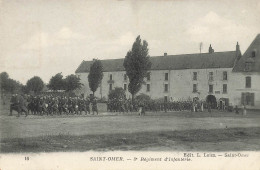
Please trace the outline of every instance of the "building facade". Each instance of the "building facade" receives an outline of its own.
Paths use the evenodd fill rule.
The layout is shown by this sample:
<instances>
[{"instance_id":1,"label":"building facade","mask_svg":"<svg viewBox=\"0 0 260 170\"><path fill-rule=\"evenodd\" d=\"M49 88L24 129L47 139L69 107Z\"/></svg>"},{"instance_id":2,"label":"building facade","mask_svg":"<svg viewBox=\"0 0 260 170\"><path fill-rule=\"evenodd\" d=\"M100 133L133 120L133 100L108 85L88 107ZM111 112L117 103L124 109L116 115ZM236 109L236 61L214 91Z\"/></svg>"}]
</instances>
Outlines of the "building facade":
<instances>
[{"instance_id":1,"label":"building facade","mask_svg":"<svg viewBox=\"0 0 260 170\"><path fill-rule=\"evenodd\" d=\"M241 58L237 61L232 71L232 80L233 84L232 99L237 105L246 105L247 108L258 109L260 109L260 34L258 34Z\"/></svg>"},{"instance_id":2,"label":"building facade","mask_svg":"<svg viewBox=\"0 0 260 170\"><path fill-rule=\"evenodd\" d=\"M243 71L236 69L237 65L243 65L244 58L253 50L256 54L255 59L260 57L258 52L259 48L258 35L256 39L249 48L242 57L238 43L234 51L218 52L214 52L214 49L210 45L208 53L189 54L177 55L167 55L166 53L162 56L149 57L152 63L152 67L145 79L145 82L139 93L143 93L148 95L154 99L161 99L169 101L191 100L196 99L218 103L223 102L227 105L236 105L241 106L244 104L249 105L250 108L258 108L260 104L259 101L259 85L260 79L259 70ZM124 59L114 59L109 60L102 60L104 75L101 85L95 93L95 96L100 98L105 97L106 99L110 91L116 87L120 87L126 90L127 98L130 98L131 96L127 89L128 87L129 81L124 70L123 63ZM88 85L88 74L92 61L83 61L75 72L80 78L83 85L85 86L78 92L88 96L91 92ZM245 80L249 81L247 77L251 77L250 88L246 87ZM259 60L253 62L259 64ZM252 107L251 105L252 101L254 101ZM254 67L260 66L255 64ZM251 98L249 102L249 94Z\"/></svg>"}]
</instances>

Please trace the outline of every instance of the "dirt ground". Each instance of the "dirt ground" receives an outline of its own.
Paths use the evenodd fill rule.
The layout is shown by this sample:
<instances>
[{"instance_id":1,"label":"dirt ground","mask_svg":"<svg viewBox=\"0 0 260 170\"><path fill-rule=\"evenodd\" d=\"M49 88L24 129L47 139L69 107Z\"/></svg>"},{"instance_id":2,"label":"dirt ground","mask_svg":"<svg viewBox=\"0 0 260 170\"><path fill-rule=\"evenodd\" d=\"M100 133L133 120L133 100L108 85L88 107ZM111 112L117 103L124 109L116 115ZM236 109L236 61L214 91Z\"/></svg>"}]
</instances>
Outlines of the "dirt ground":
<instances>
[{"instance_id":1,"label":"dirt ground","mask_svg":"<svg viewBox=\"0 0 260 170\"><path fill-rule=\"evenodd\" d=\"M101 147L104 150L147 150L151 151L170 150L216 150L256 150L260 150L260 122L260 112L250 112L245 116L231 112L224 112L214 111L211 113L204 112L196 113L192 113L188 111L176 112L170 112L148 113L144 116L140 117L135 113L122 114L108 113L104 112L99 115L65 116L67 115L59 116L38 116L30 115L26 117L23 115L19 118L15 116L8 116L8 110L6 106L1 108L0 121L0 128L1 146L0 151L4 151L3 146L11 149L4 152L12 152L12 143L23 151L29 142L28 148L33 148L34 145L38 146L44 140L49 146L56 145L49 141L55 141L64 146L65 140L76 140L80 147L85 138L99 139L103 136L105 140L97 148L95 143L88 142L88 147L84 150L99 150ZM136 140L129 145L122 145L121 138L134 138L140 135L145 136L144 141L157 140L154 142L143 143L142 139L136 138ZM198 134L203 140L192 140L189 142L181 140L191 133ZM227 140L221 136L228 129L230 131L224 135L229 136L234 133L240 133L244 135L237 136L232 140ZM174 139L168 140L161 138L159 133L166 134L173 134ZM210 134L220 135L217 143L213 140L208 140ZM29 149L28 151L51 151L51 147L39 149ZM113 144L113 148L106 144L108 139ZM61 147L64 150L72 150L69 147ZM71 147L79 151L80 148ZM62 139L56 137L62 135ZM207 130L205 132L200 130ZM71 144L65 144L66 146ZM41 145L44 146L43 142Z\"/></svg>"}]
</instances>

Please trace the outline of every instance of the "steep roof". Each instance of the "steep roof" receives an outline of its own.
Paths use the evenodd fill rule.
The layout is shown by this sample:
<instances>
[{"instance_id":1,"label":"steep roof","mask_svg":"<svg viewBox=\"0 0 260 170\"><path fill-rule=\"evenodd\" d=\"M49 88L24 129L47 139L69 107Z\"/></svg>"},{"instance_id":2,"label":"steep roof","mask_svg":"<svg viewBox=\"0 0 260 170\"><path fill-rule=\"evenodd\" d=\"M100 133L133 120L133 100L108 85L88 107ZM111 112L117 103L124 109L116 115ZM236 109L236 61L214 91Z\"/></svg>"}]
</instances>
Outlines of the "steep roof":
<instances>
[{"instance_id":1,"label":"steep roof","mask_svg":"<svg viewBox=\"0 0 260 170\"><path fill-rule=\"evenodd\" d=\"M155 56L150 58L150 60L152 64L151 70L173 70L190 69L194 69L217 68L233 68L234 63L236 59L236 51L228 51L224 52L203 53L191 54L172 55L162 56ZM125 58L120 58L122 59L117 59L101 60L103 67L104 72L120 71L124 71L123 63L124 59ZM93 61L83 61L77 69L76 72L77 73L89 72L90 68L91 65Z\"/></svg>"},{"instance_id":2,"label":"steep roof","mask_svg":"<svg viewBox=\"0 0 260 170\"><path fill-rule=\"evenodd\" d=\"M243 55L236 63L233 69L234 72L245 72L245 65L248 61L248 63L252 63L251 71L249 72L260 72L260 34L258 34L254 40L250 45L246 51ZM255 52L255 57L252 57L252 52ZM246 72L248 72L247 70Z\"/></svg>"}]
</instances>

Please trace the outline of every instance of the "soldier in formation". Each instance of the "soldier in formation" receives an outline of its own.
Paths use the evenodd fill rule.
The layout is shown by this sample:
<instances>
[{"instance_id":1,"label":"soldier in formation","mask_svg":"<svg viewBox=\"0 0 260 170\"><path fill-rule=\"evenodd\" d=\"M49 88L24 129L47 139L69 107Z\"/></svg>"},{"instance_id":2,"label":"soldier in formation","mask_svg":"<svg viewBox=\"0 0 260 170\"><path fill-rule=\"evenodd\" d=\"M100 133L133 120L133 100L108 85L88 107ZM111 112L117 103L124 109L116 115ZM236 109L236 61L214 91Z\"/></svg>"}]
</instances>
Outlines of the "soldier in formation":
<instances>
[{"instance_id":1,"label":"soldier in formation","mask_svg":"<svg viewBox=\"0 0 260 170\"><path fill-rule=\"evenodd\" d=\"M52 115L56 114L57 115L64 115L62 114L71 115L81 115L84 111L86 115L91 113L90 112L90 105L91 103L89 98L77 97L56 96L48 95L42 95L36 96L28 95L24 95L14 94L16 95L12 95L10 102L10 114L8 115L12 116L13 110L17 111L18 112L18 116L24 112L27 117L28 114L37 115ZM98 115L97 102L96 100L92 102L92 110L96 112Z\"/></svg>"},{"instance_id":2,"label":"soldier in formation","mask_svg":"<svg viewBox=\"0 0 260 170\"><path fill-rule=\"evenodd\" d=\"M202 110L203 105L200 101L200 103L195 103L191 101L174 101L164 102L153 100L151 100L147 102L141 102L135 101L137 102L131 102L133 101L129 99L121 100L110 99L107 103L107 110L111 112L124 112L122 113L129 112L139 112L140 108L141 105L145 111L154 112L159 112L164 111L162 112L175 111L181 111L188 110L193 111L193 105L196 105L196 111L198 110Z\"/></svg>"}]
</instances>

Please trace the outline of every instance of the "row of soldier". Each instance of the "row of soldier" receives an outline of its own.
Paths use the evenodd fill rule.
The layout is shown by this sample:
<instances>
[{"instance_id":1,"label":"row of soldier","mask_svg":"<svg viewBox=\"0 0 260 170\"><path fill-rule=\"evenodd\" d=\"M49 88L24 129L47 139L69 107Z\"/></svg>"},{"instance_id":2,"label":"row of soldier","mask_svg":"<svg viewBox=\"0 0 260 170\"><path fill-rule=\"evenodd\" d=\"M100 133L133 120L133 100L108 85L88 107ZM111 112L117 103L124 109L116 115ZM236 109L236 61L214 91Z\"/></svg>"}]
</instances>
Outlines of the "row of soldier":
<instances>
[{"instance_id":1,"label":"row of soldier","mask_svg":"<svg viewBox=\"0 0 260 170\"><path fill-rule=\"evenodd\" d=\"M152 100L144 102L137 101L131 102L133 101L129 99L123 100L119 100L111 99L113 100L108 100L107 105L107 110L111 112L133 112L138 111L138 110L139 107L143 107L146 111L155 112L165 111L163 112L172 111L178 111L189 110L193 111L194 105L197 108L199 104L197 102L187 101L178 101L166 102L162 102L154 100Z\"/></svg>"},{"instance_id":2,"label":"row of soldier","mask_svg":"<svg viewBox=\"0 0 260 170\"><path fill-rule=\"evenodd\" d=\"M97 101L95 98L91 97L84 98L82 97L70 97L62 96L42 95L34 96L28 95L24 95L14 94L16 95L12 95L10 103L10 116L12 115L12 111L15 110L18 112L18 117L24 111L26 116L31 113L31 114L36 115L51 115L58 114L56 115L69 114L81 114L85 111L85 114L91 114L90 112L90 106L93 113L92 114L98 114Z\"/></svg>"},{"instance_id":3,"label":"row of soldier","mask_svg":"<svg viewBox=\"0 0 260 170\"><path fill-rule=\"evenodd\" d=\"M20 116L20 113L25 112L26 116L30 113L34 115L51 115L58 114L56 115L69 114L81 114L85 111L85 114L91 114L89 110L92 110L93 114L98 114L97 99L91 96L86 98L82 97L69 97L63 96L41 95L36 96L28 95L19 95L15 94L17 95L12 95L10 105L10 115L12 115L12 111L15 110L18 112L18 116ZM123 98L120 100L112 99L108 100L107 105L107 111L114 112L137 112L141 106L144 111L156 112L165 111L163 112L172 111L178 111L189 110L194 111L201 110L201 105L203 108L203 104L201 103L189 101L177 101L161 102L154 100L144 102L136 101L132 102L132 100Z\"/></svg>"}]
</instances>

